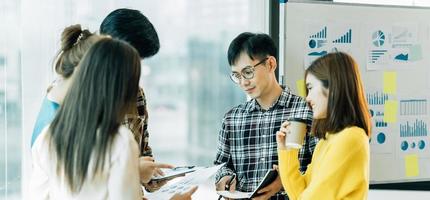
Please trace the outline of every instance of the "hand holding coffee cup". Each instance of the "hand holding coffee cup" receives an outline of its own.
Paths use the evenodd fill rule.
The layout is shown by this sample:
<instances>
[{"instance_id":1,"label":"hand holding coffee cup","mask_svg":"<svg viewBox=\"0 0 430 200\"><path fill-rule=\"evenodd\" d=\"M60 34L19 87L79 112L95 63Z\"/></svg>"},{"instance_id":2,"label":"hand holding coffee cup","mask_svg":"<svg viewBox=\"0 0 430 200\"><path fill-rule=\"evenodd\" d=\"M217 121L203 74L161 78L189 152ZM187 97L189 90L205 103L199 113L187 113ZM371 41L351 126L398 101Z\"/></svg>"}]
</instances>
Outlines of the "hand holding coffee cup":
<instances>
[{"instance_id":1,"label":"hand holding coffee cup","mask_svg":"<svg viewBox=\"0 0 430 200\"><path fill-rule=\"evenodd\" d=\"M306 124L304 119L296 118L290 118L282 124L280 130L277 134L277 137L278 147L300 149L302 146L306 132Z\"/></svg>"}]
</instances>

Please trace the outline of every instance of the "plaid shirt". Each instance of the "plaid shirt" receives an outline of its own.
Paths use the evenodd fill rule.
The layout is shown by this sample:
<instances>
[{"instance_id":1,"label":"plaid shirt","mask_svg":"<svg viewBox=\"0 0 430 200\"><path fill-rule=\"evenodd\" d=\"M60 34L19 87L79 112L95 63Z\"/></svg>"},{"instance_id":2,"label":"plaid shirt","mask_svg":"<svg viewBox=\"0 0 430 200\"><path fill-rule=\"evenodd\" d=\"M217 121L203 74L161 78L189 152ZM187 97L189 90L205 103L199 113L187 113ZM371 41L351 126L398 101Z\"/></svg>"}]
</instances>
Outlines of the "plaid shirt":
<instances>
[{"instance_id":1,"label":"plaid shirt","mask_svg":"<svg viewBox=\"0 0 430 200\"><path fill-rule=\"evenodd\" d=\"M146 100L144 92L142 88L139 88L137 103L136 109L126 115L126 118L123 124L130 129L139 145L140 151L140 156L153 156L152 151L148 144L149 135L148 128L148 114L146 104Z\"/></svg>"},{"instance_id":2,"label":"plaid shirt","mask_svg":"<svg viewBox=\"0 0 430 200\"><path fill-rule=\"evenodd\" d=\"M307 165L311 162L312 154L318 140L309 134L310 127L312 122L312 112L307 105L303 98L292 94L287 87L282 86L284 89L276 102L267 110L263 110L255 99L233 108L225 114L219 135L217 152L215 164L227 163L226 165L218 171L215 178L217 183L222 177L236 173L238 182L235 188L240 191L249 192L255 190L267 171L272 169L272 165L278 164L276 133L279 130L282 123L291 117L304 119L308 125L308 129L303 146L299 153L300 169L303 173L307 168ZM288 197L279 194L271 199L288 199Z\"/></svg>"}]
</instances>

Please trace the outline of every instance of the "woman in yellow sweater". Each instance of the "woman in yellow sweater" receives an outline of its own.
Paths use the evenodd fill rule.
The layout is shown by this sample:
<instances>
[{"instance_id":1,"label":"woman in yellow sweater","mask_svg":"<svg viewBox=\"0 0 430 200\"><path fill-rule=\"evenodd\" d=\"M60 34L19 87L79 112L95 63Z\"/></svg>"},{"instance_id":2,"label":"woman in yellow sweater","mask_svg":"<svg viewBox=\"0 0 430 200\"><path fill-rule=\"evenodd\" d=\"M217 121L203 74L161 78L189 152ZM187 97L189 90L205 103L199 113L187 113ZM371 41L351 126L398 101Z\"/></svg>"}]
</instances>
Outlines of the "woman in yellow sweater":
<instances>
[{"instance_id":1,"label":"woman in yellow sweater","mask_svg":"<svg viewBox=\"0 0 430 200\"><path fill-rule=\"evenodd\" d=\"M370 116L364 94L358 66L352 57L344 53L337 52L328 54L314 61L305 73L307 93L306 99L313 112L314 119L311 132L320 139L315 149L311 163L305 173L301 174L299 170L298 149L291 148L285 145L291 133L288 120L283 123L280 130L277 134L277 139L279 162L279 170L282 183L290 199L317 199L326 200L349 199L367 199L369 179L369 139L371 131Z\"/></svg>"}]
</instances>

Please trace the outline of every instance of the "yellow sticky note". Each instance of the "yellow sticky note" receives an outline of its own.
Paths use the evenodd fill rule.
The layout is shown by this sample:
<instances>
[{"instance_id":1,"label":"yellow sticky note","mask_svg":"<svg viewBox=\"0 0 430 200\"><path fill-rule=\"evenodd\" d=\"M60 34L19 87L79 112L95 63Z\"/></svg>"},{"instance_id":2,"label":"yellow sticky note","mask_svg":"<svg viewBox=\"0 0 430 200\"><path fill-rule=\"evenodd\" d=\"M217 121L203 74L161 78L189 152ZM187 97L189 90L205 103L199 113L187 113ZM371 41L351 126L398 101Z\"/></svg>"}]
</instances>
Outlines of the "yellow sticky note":
<instances>
[{"instance_id":1,"label":"yellow sticky note","mask_svg":"<svg viewBox=\"0 0 430 200\"><path fill-rule=\"evenodd\" d=\"M383 92L389 94L396 94L397 90L397 72L384 72L383 77Z\"/></svg>"},{"instance_id":2,"label":"yellow sticky note","mask_svg":"<svg viewBox=\"0 0 430 200\"><path fill-rule=\"evenodd\" d=\"M299 79L301 80L296 81L296 84L298 95L304 97L306 96L306 91L305 80L303 79Z\"/></svg>"},{"instance_id":3,"label":"yellow sticky note","mask_svg":"<svg viewBox=\"0 0 430 200\"><path fill-rule=\"evenodd\" d=\"M396 101L390 100L386 100L384 106L384 121L387 122L396 122L397 120L398 102Z\"/></svg>"},{"instance_id":4,"label":"yellow sticky note","mask_svg":"<svg viewBox=\"0 0 430 200\"><path fill-rule=\"evenodd\" d=\"M419 168L418 159L418 155L415 154L405 155L405 173L406 177L415 177L419 175Z\"/></svg>"}]
</instances>

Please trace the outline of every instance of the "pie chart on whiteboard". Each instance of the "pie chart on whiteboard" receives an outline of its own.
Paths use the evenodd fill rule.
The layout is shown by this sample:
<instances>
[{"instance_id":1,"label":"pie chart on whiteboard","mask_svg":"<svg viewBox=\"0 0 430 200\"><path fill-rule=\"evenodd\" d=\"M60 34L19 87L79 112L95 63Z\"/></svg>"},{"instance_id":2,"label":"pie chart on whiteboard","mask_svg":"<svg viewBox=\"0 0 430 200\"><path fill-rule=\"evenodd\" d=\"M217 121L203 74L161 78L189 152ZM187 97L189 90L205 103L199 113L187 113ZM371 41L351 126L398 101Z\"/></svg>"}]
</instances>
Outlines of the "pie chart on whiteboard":
<instances>
[{"instance_id":1,"label":"pie chart on whiteboard","mask_svg":"<svg viewBox=\"0 0 430 200\"><path fill-rule=\"evenodd\" d=\"M379 31L374 32L372 36L372 40L373 44L377 47L381 47L384 44L385 40L385 35L381 30L377 30Z\"/></svg>"}]
</instances>

